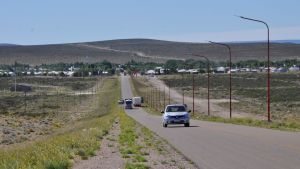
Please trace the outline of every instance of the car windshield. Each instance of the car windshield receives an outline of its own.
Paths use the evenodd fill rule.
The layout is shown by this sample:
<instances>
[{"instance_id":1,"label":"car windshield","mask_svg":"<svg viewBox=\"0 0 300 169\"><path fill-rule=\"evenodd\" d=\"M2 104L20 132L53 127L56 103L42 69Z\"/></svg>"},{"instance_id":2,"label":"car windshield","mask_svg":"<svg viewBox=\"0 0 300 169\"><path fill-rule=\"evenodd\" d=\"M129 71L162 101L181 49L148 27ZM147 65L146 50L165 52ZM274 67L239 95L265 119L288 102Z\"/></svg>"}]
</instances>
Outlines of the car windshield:
<instances>
[{"instance_id":1,"label":"car windshield","mask_svg":"<svg viewBox=\"0 0 300 169\"><path fill-rule=\"evenodd\" d=\"M167 108L167 112L181 112L186 111L185 107L183 106L168 106Z\"/></svg>"}]
</instances>

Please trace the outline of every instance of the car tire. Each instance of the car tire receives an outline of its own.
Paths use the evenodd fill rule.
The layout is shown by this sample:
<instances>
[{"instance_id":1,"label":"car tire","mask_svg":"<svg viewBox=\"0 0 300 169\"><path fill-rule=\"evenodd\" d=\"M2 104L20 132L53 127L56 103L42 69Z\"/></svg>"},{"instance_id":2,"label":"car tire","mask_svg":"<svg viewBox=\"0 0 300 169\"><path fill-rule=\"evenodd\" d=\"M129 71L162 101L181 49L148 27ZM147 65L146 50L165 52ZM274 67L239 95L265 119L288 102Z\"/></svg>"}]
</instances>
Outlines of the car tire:
<instances>
[{"instance_id":1,"label":"car tire","mask_svg":"<svg viewBox=\"0 0 300 169\"><path fill-rule=\"evenodd\" d=\"M167 128L167 124L165 123L163 123L163 127L166 128Z\"/></svg>"},{"instance_id":2,"label":"car tire","mask_svg":"<svg viewBox=\"0 0 300 169\"><path fill-rule=\"evenodd\" d=\"M185 123L184 125L185 127L189 127L190 125L190 123Z\"/></svg>"}]
</instances>

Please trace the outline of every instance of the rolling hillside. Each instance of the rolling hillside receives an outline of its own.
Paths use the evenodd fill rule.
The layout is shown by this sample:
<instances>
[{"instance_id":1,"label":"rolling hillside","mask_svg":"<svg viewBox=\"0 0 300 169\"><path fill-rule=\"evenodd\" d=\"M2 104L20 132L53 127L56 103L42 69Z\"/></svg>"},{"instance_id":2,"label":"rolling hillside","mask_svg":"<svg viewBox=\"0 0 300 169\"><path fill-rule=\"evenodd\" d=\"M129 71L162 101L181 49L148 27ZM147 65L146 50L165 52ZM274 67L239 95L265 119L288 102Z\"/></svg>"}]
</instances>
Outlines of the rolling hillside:
<instances>
[{"instance_id":1,"label":"rolling hillside","mask_svg":"<svg viewBox=\"0 0 300 169\"><path fill-rule=\"evenodd\" d=\"M23 63L28 63L34 65L44 63L54 63L63 62L67 63L80 62L96 62L106 60L116 63L124 63L132 59L139 61L143 61L164 62L170 59L187 59L191 58L198 59L191 56L186 56L185 53L195 53L207 56L214 61L224 61L228 60L228 54L226 48L219 46L203 43L195 43L175 42L147 39L125 39L121 40L116 40L65 44L45 45L23 46L0 46L0 64L11 64L17 61ZM265 43L234 43L232 45L233 61L254 59L261 60L265 60L267 53L267 47ZM278 43L271 43L271 60L300 59L300 44Z\"/></svg>"}]
</instances>

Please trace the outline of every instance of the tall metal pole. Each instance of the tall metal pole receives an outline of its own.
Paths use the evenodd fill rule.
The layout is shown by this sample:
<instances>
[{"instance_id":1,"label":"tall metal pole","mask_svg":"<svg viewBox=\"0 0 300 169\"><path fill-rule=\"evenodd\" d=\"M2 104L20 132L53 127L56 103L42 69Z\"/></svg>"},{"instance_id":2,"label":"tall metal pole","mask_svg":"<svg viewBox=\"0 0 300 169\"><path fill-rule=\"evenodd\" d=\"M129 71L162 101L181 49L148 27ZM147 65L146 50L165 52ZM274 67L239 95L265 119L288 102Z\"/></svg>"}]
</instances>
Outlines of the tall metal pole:
<instances>
[{"instance_id":1,"label":"tall metal pole","mask_svg":"<svg viewBox=\"0 0 300 169\"><path fill-rule=\"evenodd\" d=\"M183 86L184 88L184 83L183 74L182 72L182 104L184 104L184 89Z\"/></svg>"},{"instance_id":2,"label":"tall metal pole","mask_svg":"<svg viewBox=\"0 0 300 169\"><path fill-rule=\"evenodd\" d=\"M159 86L158 89L158 110L160 110L161 106L161 101L160 98L161 100L160 88Z\"/></svg>"},{"instance_id":3,"label":"tall metal pole","mask_svg":"<svg viewBox=\"0 0 300 169\"><path fill-rule=\"evenodd\" d=\"M157 88L155 88L156 94L156 99L155 97L156 102L155 106L157 111L158 109L158 92Z\"/></svg>"},{"instance_id":4,"label":"tall metal pole","mask_svg":"<svg viewBox=\"0 0 300 169\"><path fill-rule=\"evenodd\" d=\"M242 19L248 20L256 22L262 23L266 26L267 30L267 42L268 48L267 55L268 53L267 60L268 65L267 68L268 66L267 81L267 108L268 122L271 122L270 104L270 40L269 36L270 38L270 33L268 24L264 21L250 18L241 16L237 16L240 17Z\"/></svg>"},{"instance_id":5,"label":"tall metal pole","mask_svg":"<svg viewBox=\"0 0 300 169\"><path fill-rule=\"evenodd\" d=\"M195 57L200 57L206 59L207 63L207 97L208 103L207 101L208 107L208 116L210 116L210 62L208 58L204 56L195 54L188 54L190 55L197 56Z\"/></svg>"},{"instance_id":6,"label":"tall metal pole","mask_svg":"<svg viewBox=\"0 0 300 169\"><path fill-rule=\"evenodd\" d=\"M170 97L170 83L169 81L168 92L169 100L169 104L171 104Z\"/></svg>"},{"instance_id":7,"label":"tall metal pole","mask_svg":"<svg viewBox=\"0 0 300 169\"><path fill-rule=\"evenodd\" d=\"M165 92L165 84L164 86L164 92L162 93L164 93L163 97L164 101L164 107L163 107L164 109L166 105Z\"/></svg>"},{"instance_id":8,"label":"tall metal pole","mask_svg":"<svg viewBox=\"0 0 300 169\"><path fill-rule=\"evenodd\" d=\"M17 85L16 84L17 70L16 61L15 64L15 75L14 82L15 80L14 84L15 88L15 93L17 90L16 89Z\"/></svg>"},{"instance_id":9,"label":"tall metal pole","mask_svg":"<svg viewBox=\"0 0 300 169\"><path fill-rule=\"evenodd\" d=\"M207 92L208 104L208 116L210 116L210 64L208 58L207 60L207 77L208 75L207 79L208 77L207 84L207 89L208 87L207 91L208 90Z\"/></svg>"},{"instance_id":10,"label":"tall metal pole","mask_svg":"<svg viewBox=\"0 0 300 169\"><path fill-rule=\"evenodd\" d=\"M192 74L192 83L193 87L192 85L193 99L193 110L192 108L193 115L194 117L194 108L195 110L194 101L194 91L195 87L194 80L194 74Z\"/></svg>"},{"instance_id":11,"label":"tall metal pole","mask_svg":"<svg viewBox=\"0 0 300 169\"><path fill-rule=\"evenodd\" d=\"M231 51L231 47L228 45L223 43L219 43L210 41L208 42L218 45L224 46L228 48L229 54L229 63L230 61L229 66L229 84L230 88L229 86L230 104L230 118L232 118L232 81L231 74L232 62L231 60L232 56Z\"/></svg>"},{"instance_id":12,"label":"tall metal pole","mask_svg":"<svg viewBox=\"0 0 300 169\"><path fill-rule=\"evenodd\" d=\"M151 98L150 102L150 106L152 109L153 105L153 88L149 89L151 90L150 93L151 91L150 96L150 100Z\"/></svg>"}]
</instances>

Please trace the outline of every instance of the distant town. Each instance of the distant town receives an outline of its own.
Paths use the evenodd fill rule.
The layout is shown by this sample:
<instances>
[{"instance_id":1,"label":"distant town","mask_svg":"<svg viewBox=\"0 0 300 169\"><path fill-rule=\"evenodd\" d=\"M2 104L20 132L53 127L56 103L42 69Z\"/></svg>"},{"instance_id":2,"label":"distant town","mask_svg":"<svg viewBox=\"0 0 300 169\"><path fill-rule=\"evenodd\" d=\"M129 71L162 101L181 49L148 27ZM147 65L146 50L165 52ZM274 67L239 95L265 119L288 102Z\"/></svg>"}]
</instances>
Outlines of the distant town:
<instances>
[{"instance_id":1,"label":"distant town","mask_svg":"<svg viewBox=\"0 0 300 169\"><path fill-rule=\"evenodd\" d=\"M165 63L155 63L151 62L147 63L131 61L125 64L116 64L105 61L100 62L91 64L87 63L83 63L65 64L64 63L52 64L47 65L45 64L37 66L32 66L24 64L17 63L17 62L13 65L0 65L0 77L23 76L62 76L79 77L92 76L109 75L113 75L117 72L121 72L125 71L129 74L134 74L138 73L142 75L152 75L184 73L187 74L192 74L205 73L209 71L212 73L258 73L267 72L268 68L264 64L266 62L254 61L243 61L232 64L231 70L227 62L221 63L209 62L209 70L206 63L202 61L190 60L183 61L179 60L170 60ZM273 62L269 72L275 73L300 72L300 61L296 60L287 60L283 61Z\"/></svg>"}]
</instances>

